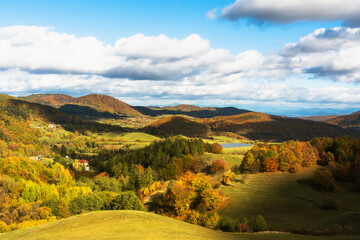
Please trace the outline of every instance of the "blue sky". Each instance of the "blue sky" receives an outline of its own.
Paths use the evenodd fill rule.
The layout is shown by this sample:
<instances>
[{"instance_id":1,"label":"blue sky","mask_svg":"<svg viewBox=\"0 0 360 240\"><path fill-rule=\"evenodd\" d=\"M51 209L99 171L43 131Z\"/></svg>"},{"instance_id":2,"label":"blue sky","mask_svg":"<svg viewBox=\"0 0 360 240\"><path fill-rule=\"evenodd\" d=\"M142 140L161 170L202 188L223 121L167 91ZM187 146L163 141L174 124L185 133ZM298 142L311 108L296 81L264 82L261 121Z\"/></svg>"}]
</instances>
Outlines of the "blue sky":
<instances>
[{"instance_id":1,"label":"blue sky","mask_svg":"<svg viewBox=\"0 0 360 240\"><path fill-rule=\"evenodd\" d=\"M318 0L289 0L284 5L275 0L159 1L37 1L6 1L0 0L0 92L17 96L35 93L60 92L76 96L92 93L109 94L133 105L170 105L185 103L206 106L234 106L247 109L285 115L340 114L348 113L360 109L360 58L356 53L360 52L360 18L356 16L360 9L360 1Z\"/></svg>"}]
</instances>

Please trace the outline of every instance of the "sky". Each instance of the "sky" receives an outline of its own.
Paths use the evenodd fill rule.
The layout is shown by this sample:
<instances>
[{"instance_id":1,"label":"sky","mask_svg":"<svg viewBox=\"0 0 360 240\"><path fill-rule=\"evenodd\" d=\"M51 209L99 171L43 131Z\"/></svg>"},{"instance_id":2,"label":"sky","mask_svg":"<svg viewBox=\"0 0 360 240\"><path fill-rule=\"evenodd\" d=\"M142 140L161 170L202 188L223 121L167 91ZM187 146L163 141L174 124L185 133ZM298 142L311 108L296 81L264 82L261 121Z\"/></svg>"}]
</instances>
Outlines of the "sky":
<instances>
[{"instance_id":1,"label":"sky","mask_svg":"<svg viewBox=\"0 0 360 240\"><path fill-rule=\"evenodd\" d=\"M346 114L360 110L360 0L264 0L162 1L158 0L118 1L90 0L86 1L0 0L0 93L19 96L41 93L60 93L78 96L95 93L111 95L131 105L160 106L183 104L224 107L229 106L287 116L339 114Z\"/></svg>"}]
</instances>

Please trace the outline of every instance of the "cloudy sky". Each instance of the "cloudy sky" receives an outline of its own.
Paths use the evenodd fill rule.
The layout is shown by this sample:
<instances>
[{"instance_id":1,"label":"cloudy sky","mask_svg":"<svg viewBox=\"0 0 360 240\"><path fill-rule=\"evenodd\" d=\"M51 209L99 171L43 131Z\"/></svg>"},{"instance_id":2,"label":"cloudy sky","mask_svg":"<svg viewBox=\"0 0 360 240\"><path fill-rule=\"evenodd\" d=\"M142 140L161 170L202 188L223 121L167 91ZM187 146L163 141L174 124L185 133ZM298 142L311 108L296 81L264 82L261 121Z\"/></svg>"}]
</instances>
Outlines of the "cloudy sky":
<instances>
[{"instance_id":1,"label":"cloudy sky","mask_svg":"<svg viewBox=\"0 0 360 240\"><path fill-rule=\"evenodd\" d=\"M263 112L293 116L300 115L343 114L360 110L360 9L360 0L216 0L212 1L172 0L104 1L0 0L0 92L16 96L38 93L61 93L77 96L93 93L108 94L133 105L174 105L182 103L204 106L231 106Z\"/></svg>"}]
</instances>

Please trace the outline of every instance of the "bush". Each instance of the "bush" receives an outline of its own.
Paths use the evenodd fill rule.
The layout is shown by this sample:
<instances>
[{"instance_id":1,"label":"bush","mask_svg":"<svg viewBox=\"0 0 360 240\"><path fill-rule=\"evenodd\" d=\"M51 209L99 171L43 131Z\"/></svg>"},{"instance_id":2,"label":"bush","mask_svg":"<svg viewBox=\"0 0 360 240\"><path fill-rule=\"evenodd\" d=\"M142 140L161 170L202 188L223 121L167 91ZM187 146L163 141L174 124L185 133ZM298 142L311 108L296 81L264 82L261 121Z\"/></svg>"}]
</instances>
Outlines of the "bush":
<instances>
[{"instance_id":1,"label":"bush","mask_svg":"<svg viewBox=\"0 0 360 240\"><path fill-rule=\"evenodd\" d=\"M263 216L259 215L257 215L254 220L253 222L253 226L252 226L254 231L256 232L263 231L267 230L267 224Z\"/></svg>"},{"instance_id":2,"label":"bush","mask_svg":"<svg viewBox=\"0 0 360 240\"><path fill-rule=\"evenodd\" d=\"M204 216L197 211L193 210L191 211L189 212L191 213L188 213L184 221L191 224L198 225L202 225L203 223Z\"/></svg>"},{"instance_id":3,"label":"bush","mask_svg":"<svg viewBox=\"0 0 360 240\"><path fill-rule=\"evenodd\" d=\"M239 220L239 224L237 230L239 232L248 232L249 230L248 221L246 217L244 217Z\"/></svg>"},{"instance_id":4,"label":"bush","mask_svg":"<svg viewBox=\"0 0 360 240\"><path fill-rule=\"evenodd\" d=\"M216 213L208 213L204 219L203 220L203 226L209 228L214 229L218 226L220 218L218 214Z\"/></svg>"},{"instance_id":5,"label":"bush","mask_svg":"<svg viewBox=\"0 0 360 240\"><path fill-rule=\"evenodd\" d=\"M213 173L221 172L225 171L228 167L226 163L222 160L220 159L218 159L212 163L210 167L210 173L215 174Z\"/></svg>"},{"instance_id":6,"label":"bush","mask_svg":"<svg viewBox=\"0 0 360 240\"><path fill-rule=\"evenodd\" d=\"M97 211L103 209L105 209L107 205L109 200L107 195L103 192L98 193L89 195L81 195L77 197L70 201L69 205L69 209L72 214L79 214L85 211Z\"/></svg>"},{"instance_id":7,"label":"bush","mask_svg":"<svg viewBox=\"0 0 360 240\"><path fill-rule=\"evenodd\" d=\"M338 210L339 205L337 200L331 197L330 197L323 199L323 203L322 205L324 209L329 210Z\"/></svg>"},{"instance_id":8,"label":"bush","mask_svg":"<svg viewBox=\"0 0 360 240\"><path fill-rule=\"evenodd\" d=\"M126 192L124 193L120 193L115 199L111 201L110 206L111 209L116 210L143 210L143 206L141 203L140 199L136 196L134 192Z\"/></svg>"},{"instance_id":9,"label":"bush","mask_svg":"<svg viewBox=\"0 0 360 240\"><path fill-rule=\"evenodd\" d=\"M0 221L0 233L2 233L10 231L9 225L8 227L7 224L5 222L1 221Z\"/></svg>"},{"instance_id":10,"label":"bush","mask_svg":"<svg viewBox=\"0 0 360 240\"><path fill-rule=\"evenodd\" d=\"M324 190L328 191L332 191L336 190L337 186L336 187L336 182L331 172L327 169L319 169L315 171L313 179L313 183L318 187Z\"/></svg>"},{"instance_id":11,"label":"bush","mask_svg":"<svg viewBox=\"0 0 360 240\"><path fill-rule=\"evenodd\" d=\"M222 217L219 222L219 226L218 226L220 230L227 232L233 232L237 231L238 222L228 217Z\"/></svg>"}]
</instances>

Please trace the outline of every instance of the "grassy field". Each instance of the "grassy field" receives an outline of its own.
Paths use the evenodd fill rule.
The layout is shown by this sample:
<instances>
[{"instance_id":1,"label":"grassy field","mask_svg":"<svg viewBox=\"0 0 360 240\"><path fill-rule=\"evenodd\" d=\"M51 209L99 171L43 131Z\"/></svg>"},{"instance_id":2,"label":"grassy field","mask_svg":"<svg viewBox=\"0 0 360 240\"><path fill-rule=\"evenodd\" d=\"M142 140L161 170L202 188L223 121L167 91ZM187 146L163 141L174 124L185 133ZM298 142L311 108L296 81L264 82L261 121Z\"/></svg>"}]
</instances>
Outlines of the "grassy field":
<instances>
[{"instance_id":1,"label":"grassy field","mask_svg":"<svg viewBox=\"0 0 360 240\"><path fill-rule=\"evenodd\" d=\"M123 133L119 132L109 132L107 133L101 133L96 135L98 136L96 137L105 139L108 141L99 141L99 143L103 145L105 148L110 149L114 149L118 148L127 147L130 149L136 149L144 147L148 145L152 142L161 139L152 135L140 132Z\"/></svg>"},{"instance_id":2,"label":"grassy field","mask_svg":"<svg viewBox=\"0 0 360 240\"><path fill-rule=\"evenodd\" d=\"M164 239L188 240L192 239L207 240L220 240L224 239L233 240L237 239L242 240L248 240L252 239L257 240L306 240L315 239L313 240L328 239L338 240L342 239L355 240L355 237L317 237L288 234L268 233L247 234L231 233L225 233L185 223L181 221L146 212L128 211L104 211L100 212L93 212L75 216L47 224L25 229L18 230L8 233L0 235L0 239L5 240L36 240L40 239L45 240L66 240L75 239L98 240L110 240L114 239L118 240L133 239L131 240L142 239L153 239L160 240Z\"/></svg>"},{"instance_id":3,"label":"grassy field","mask_svg":"<svg viewBox=\"0 0 360 240\"><path fill-rule=\"evenodd\" d=\"M332 231L348 233L352 232L360 234L360 194L354 191L354 185L350 184L343 184L339 185L339 190L332 192L317 191L312 188L310 179L315 169L304 169L300 172L295 174L278 172L276 173L264 173L248 175L237 175L231 186L224 186L220 188L230 200L229 204L220 210L220 215L227 216L237 219L243 216L250 217L260 214L264 216L270 227L275 230L288 231L300 230L319 231ZM334 197L339 203L339 210L323 210L322 203L326 197ZM244 178L246 183L242 183Z\"/></svg>"},{"instance_id":4,"label":"grassy field","mask_svg":"<svg viewBox=\"0 0 360 240\"><path fill-rule=\"evenodd\" d=\"M214 161L218 159L221 159L225 161L230 168L234 166L235 165L240 165L243 158L243 155L238 155L222 154L206 153L200 158L209 165Z\"/></svg>"}]
</instances>

